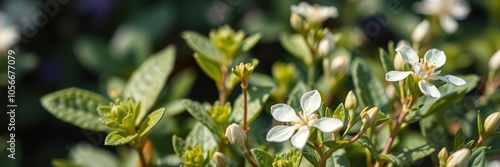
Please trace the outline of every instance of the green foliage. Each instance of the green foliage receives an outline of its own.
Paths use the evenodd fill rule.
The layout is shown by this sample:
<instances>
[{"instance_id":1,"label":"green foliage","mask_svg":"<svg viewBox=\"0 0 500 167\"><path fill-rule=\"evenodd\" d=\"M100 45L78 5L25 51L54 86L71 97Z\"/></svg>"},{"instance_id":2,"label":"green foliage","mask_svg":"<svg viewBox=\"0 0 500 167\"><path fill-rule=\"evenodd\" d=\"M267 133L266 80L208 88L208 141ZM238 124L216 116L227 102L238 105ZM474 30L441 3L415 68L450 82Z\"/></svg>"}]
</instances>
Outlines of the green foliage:
<instances>
[{"instance_id":1,"label":"green foliage","mask_svg":"<svg viewBox=\"0 0 500 167\"><path fill-rule=\"evenodd\" d=\"M323 143L326 146L334 150L336 150L349 146L351 144L353 144L348 140L330 140L332 141L327 141Z\"/></svg>"},{"instance_id":2,"label":"green foliage","mask_svg":"<svg viewBox=\"0 0 500 167\"><path fill-rule=\"evenodd\" d=\"M115 146L128 144L129 143L135 139L138 135L137 133L135 134L130 134L122 130L117 130L108 134L105 139L105 145Z\"/></svg>"},{"instance_id":3,"label":"green foliage","mask_svg":"<svg viewBox=\"0 0 500 167\"><path fill-rule=\"evenodd\" d=\"M140 125L138 133L139 135L139 137L145 137L148 132L150 132L153 127L155 127L163 116L165 112L165 108L161 108L154 111L145 118Z\"/></svg>"},{"instance_id":4,"label":"green foliage","mask_svg":"<svg viewBox=\"0 0 500 167\"><path fill-rule=\"evenodd\" d=\"M185 39L186 43L201 57L203 57L203 60L207 59L213 62L218 66L219 65L223 62L223 57L214 45L208 38L198 33L190 31L185 31L187 32L183 32L181 36Z\"/></svg>"},{"instance_id":5,"label":"green foliage","mask_svg":"<svg viewBox=\"0 0 500 167\"><path fill-rule=\"evenodd\" d=\"M389 113L389 101L384 90L386 89L382 84L379 78L374 75L369 67L367 63L360 59L355 59L352 65L352 71L351 75L352 75L355 88L356 96L358 100L363 106L368 107L372 107L376 106L379 107L379 111L381 111L384 113Z\"/></svg>"},{"instance_id":6,"label":"green foliage","mask_svg":"<svg viewBox=\"0 0 500 167\"><path fill-rule=\"evenodd\" d=\"M488 148L489 147L480 147L473 149L471 154L470 157L469 165L467 166L476 167L481 167L485 166L486 158L486 151Z\"/></svg>"},{"instance_id":7,"label":"green foliage","mask_svg":"<svg viewBox=\"0 0 500 167\"><path fill-rule=\"evenodd\" d=\"M136 124L143 119L153 106L155 103L163 88L168 77L172 71L175 60L175 50L174 46L170 46L157 53L151 56L140 65L136 71L135 70L125 87L123 94L123 98L133 97L136 101L140 101L141 105L140 112Z\"/></svg>"},{"instance_id":8,"label":"green foliage","mask_svg":"<svg viewBox=\"0 0 500 167\"><path fill-rule=\"evenodd\" d=\"M308 64L312 63L312 56L309 50L308 45L305 39L299 34L281 34L279 39L282 46L290 53L302 61L306 64Z\"/></svg>"},{"instance_id":9,"label":"green foliage","mask_svg":"<svg viewBox=\"0 0 500 167\"><path fill-rule=\"evenodd\" d=\"M273 157L266 152L262 150L258 149L252 149L251 151L259 166L272 166L274 159Z\"/></svg>"},{"instance_id":10,"label":"green foliage","mask_svg":"<svg viewBox=\"0 0 500 167\"><path fill-rule=\"evenodd\" d=\"M41 98L41 102L44 108L48 110L54 116L59 119L84 129L99 131L109 131L110 129L103 124L99 119L100 118L97 109L98 106L108 104L110 101L100 95L92 92L76 88L69 88L54 92L46 95Z\"/></svg>"},{"instance_id":11,"label":"green foliage","mask_svg":"<svg viewBox=\"0 0 500 167\"><path fill-rule=\"evenodd\" d=\"M215 134L222 135L223 130L215 122L210 116L207 111L203 106L203 105L197 102L189 100L190 99L184 99L186 100L182 100L182 104L191 115L201 123L206 126L209 130Z\"/></svg>"},{"instance_id":12,"label":"green foliage","mask_svg":"<svg viewBox=\"0 0 500 167\"><path fill-rule=\"evenodd\" d=\"M265 103L269 97L269 93L274 89L272 87L256 86L250 86L248 90L248 103L247 101L248 108L248 115L247 119L248 123L250 123L257 118L262 110ZM240 95L235 101L233 107L230 118L231 122L241 123L242 122L243 114L243 95Z\"/></svg>"}]
</instances>

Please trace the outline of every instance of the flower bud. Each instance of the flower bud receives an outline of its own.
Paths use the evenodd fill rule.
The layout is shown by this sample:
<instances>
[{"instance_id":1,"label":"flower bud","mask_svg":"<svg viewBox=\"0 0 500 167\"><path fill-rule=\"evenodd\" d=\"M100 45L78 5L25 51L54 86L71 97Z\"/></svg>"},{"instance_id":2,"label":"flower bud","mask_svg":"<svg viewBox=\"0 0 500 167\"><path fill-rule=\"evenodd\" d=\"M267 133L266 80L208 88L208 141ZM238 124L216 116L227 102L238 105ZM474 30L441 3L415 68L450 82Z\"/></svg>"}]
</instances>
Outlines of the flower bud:
<instances>
[{"instance_id":1,"label":"flower bud","mask_svg":"<svg viewBox=\"0 0 500 167\"><path fill-rule=\"evenodd\" d=\"M333 40L333 36L329 31L322 39L319 44L318 47L318 52L321 58L322 57L323 57L330 54L334 49L335 47L334 38Z\"/></svg>"},{"instance_id":2,"label":"flower bud","mask_svg":"<svg viewBox=\"0 0 500 167\"><path fill-rule=\"evenodd\" d=\"M227 160L226 156L222 153L217 151L217 152L214 153L212 158L217 167L226 167L227 165Z\"/></svg>"},{"instance_id":3,"label":"flower bud","mask_svg":"<svg viewBox=\"0 0 500 167\"><path fill-rule=\"evenodd\" d=\"M442 164L445 164L447 160L448 156L448 153L446 147L444 147L439 151L438 155L439 163L440 161L440 166L445 166Z\"/></svg>"},{"instance_id":4,"label":"flower bud","mask_svg":"<svg viewBox=\"0 0 500 167\"><path fill-rule=\"evenodd\" d=\"M298 32L302 32L304 27L303 27L304 25L303 20L297 13L293 12L292 11L290 18L290 23L292 28Z\"/></svg>"},{"instance_id":5,"label":"flower bud","mask_svg":"<svg viewBox=\"0 0 500 167\"><path fill-rule=\"evenodd\" d=\"M234 124L229 125L226 130L225 136L227 137L231 144L239 146L243 145L246 139L246 135L243 130L237 124L233 123Z\"/></svg>"},{"instance_id":6,"label":"flower bud","mask_svg":"<svg viewBox=\"0 0 500 167\"><path fill-rule=\"evenodd\" d=\"M256 67L251 64L252 63L248 63L246 64L241 63L234 68L232 68L233 73L241 79L246 79L252 73L255 68Z\"/></svg>"},{"instance_id":7,"label":"flower bud","mask_svg":"<svg viewBox=\"0 0 500 167\"><path fill-rule=\"evenodd\" d=\"M492 56L489 61L489 66L490 70L495 71L497 71L500 67L500 50L497 50Z\"/></svg>"},{"instance_id":8,"label":"flower bud","mask_svg":"<svg viewBox=\"0 0 500 167\"><path fill-rule=\"evenodd\" d=\"M293 165L293 163L286 159L281 159L281 158L277 156L278 157L275 157L273 164L272 162L272 167L292 167Z\"/></svg>"},{"instance_id":9,"label":"flower bud","mask_svg":"<svg viewBox=\"0 0 500 167\"><path fill-rule=\"evenodd\" d=\"M338 55L340 56L336 56L331 63L331 69L333 74L336 75L344 72L348 69L347 68L349 62L348 57L343 55Z\"/></svg>"},{"instance_id":10,"label":"flower bud","mask_svg":"<svg viewBox=\"0 0 500 167\"><path fill-rule=\"evenodd\" d=\"M190 167L202 167L204 162L203 151L202 147L198 145L197 145L193 147L188 147L186 151L184 153L181 158L183 165L183 166Z\"/></svg>"},{"instance_id":11,"label":"flower bud","mask_svg":"<svg viewBox=\"0 0 500 167\"><path fill-rule=\"evenodd\" d=\"M362 112L361 115L362 121L365 126L370 127L374 126L377 122L378 111L378 107L374 107L369 110L365 112Z\"/></svg>"},{"instance_id":12,"label":"flower bud","mask_svg":"<svg viewBox=\"0 0 500 167\"><path fill-rule=\"evenodd\" d=\"M481 136L487 137L494 133L496 131L500 124L500 112L496 112L491 114L485 119L484 124L484 134Z\"/></svg>"},{"instance_id":13,"label":"flower bud","mask_svg":"<svg viewBox=\"0 0 500 167\"><path fill-rule=\"evenodd\" d=\"M413 44L414 43L419 43L426 37L429 32L430 25L428 20L424 20L418 24L413 31L411 38L412 37Z\"/></svg>"},{"instance_id":14,"label":"flower bud","mask_svg":"<svg viewBox=\"0 0 500 167\"><path fill-rule=\"evenodd\" d=\"M217 123L224 126L228 124L228 122L231 110L231 106L227 102L225 105L219 104L217 101L215 105L209 109L209 114L212 119Z\"/></svg>"},{"instance_id":15,"label":"flower bud","mask_svg":"<svg viewBox=\"0 0 500 167\"><path fill-rule=\"evenodd\" d=\"M470 150L467 148L463 148L453 153L452 155L448 157L446 164L447 167L467 167L470 157Z\"/></svg>"},{"instance_id":16,"label":"flower bud","mask_svg":"<svg viewBox=\"0 0 500 167\"><path fill-rule=\"evenodd\" d=\"M346 109L351 110L352 110L356 109L357 105L357 99L355 95L352 91L349 91L348 95L346 97L345 101L345 105Z\"/></svg>"},{"instance_id":17,"label":"flower bud","mask_svg":"<svg viewBox=\"0 0 500 167\"><path fill-rule=\"evenodd\" d=\"M394 66L396 70L403 71L405 66L407 63L402 57L399 52L397 52L394 58ZM405 41L400 41L399 43L398 41L397 48L399 48L405 45L408 46L410 45Z\"/></svg>"}]
</instances>

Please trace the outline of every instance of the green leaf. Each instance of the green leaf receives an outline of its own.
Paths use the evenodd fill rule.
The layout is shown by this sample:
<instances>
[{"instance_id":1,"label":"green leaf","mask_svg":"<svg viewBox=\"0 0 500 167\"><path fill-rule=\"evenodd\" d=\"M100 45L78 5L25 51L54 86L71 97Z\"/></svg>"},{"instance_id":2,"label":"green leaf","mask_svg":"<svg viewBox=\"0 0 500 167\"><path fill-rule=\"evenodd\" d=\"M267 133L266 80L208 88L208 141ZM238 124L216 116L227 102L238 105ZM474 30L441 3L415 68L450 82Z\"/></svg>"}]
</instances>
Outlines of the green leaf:
<instances>
[{"instance_id":1,"label":"green leaf","mask_svg":"<svg viewBox=\"0 0 500 167\"><path fill-rule=\"evenodd\" d=\"M71 161L79 166L90 166L88 167L96 166L117 167L121 166L118 157L116 156L112 153L107 150L102 149L98 147L96 147L88 143L80 143L71 148L71 149L68 156L69 156Z\"/></svg>"},{"instance_id":2,"label":"green leaf","mask_svg":"<svg viewBox=\"0 0 500 167\"><path fill-rule=\"evenodd\" d=\"M244 39L241 45L240 52L243 53L247 52L255 46L262 37L259 33L252 35Z\"/></svg>"},{"instance_id":3,"label":"green leaf","mask_svg":"<svg viewBox=\"0 0 500 167\"><path fill-rule=\"evenodd\" d=\"M42 106L57 118L63 121L70 123L83 129L98 131L110 131L110 129L104 125L105 124L100 121L100 117L97 111L97 107L101 105L105 105L110 104L108 100L100 95L92 92L76 88L69 88L61 90L46 95L41 98Z\"/></svg>"},{"instance_id":4,"label":"green leaf","mask_svg":"<svg viewBox=\"0 0 500 167\"><path fill-rule=\"evenodd\" d=\"M249 124L259 116L260 112L261 112L265 102L269 99L269 94L273 89L274 88L270 87L250 86L247 93L248 97L247 110L248 108L247 119L247 123ZM243 119L243 115L244 113L243 108L244 102L243 98L243 94L241 94L235 101L232 109L233 109L231 113L230 119L232 122L241 123Z\"/></svg>"},{"instance_id":5,"label":"green leaf","mask_svg":"<svg viewBox=\"0 0 500 167\"><path fill-rule=\"evenodd\" d=\"M218 126L215 122L208 114L208 113L203 106L203 105L197 102L189 100L190 99L186 99L181 101L181 102L186 109L192 116L203 124L211 131L215 134L220 135L222 135L223 130Z\"/></svg>"},{"instance_id":6,"label":"green leaf","mask_svg":"<svg viewBox=\"0 0 500 167\"><path fill-rule=\"evenodd\" d=\"M272 164L274 160L274 158L266 152L262 150L254 148L255 149L251 149L251 153L252 153L254 158L257 162L258 165L263 167L268 166L272 166Z\"/></svg>"},{"instance_id":7,"label":"green leaf","mask_svg":"<svg viewBox=\"0 0 500 167\"><path fill-rule=\"evenodd\" d=\"M186 31L181 34L182 38L184 38L189 47L195 51L197 53L210 60L219 64L223 63L223 57L211 41L206 37L198 33L191 31Z\"/></svg>"},{"instance_id":8,"label":"green leaf","mask_svg":"<svg viewBox=\"0 0 500 167\"><path fill-rule=\"evenodd\" d=\"M465 143L465 137L461 129L460 129L456 132L454 140L454 150L457 150L463 147Z\"/></svg>"},{"instance_id":9,"label":"green leaf","mask_svg":"<svg viewBox=\"0 0 500 167\"><path fill-rule=\"evenodd\" d=\"M455 86L451 84L445 84L438 88L441 93L441 97L436 99L431 97L423 96L418 99L413 106L424 105L416 111L410 113L406 118L407 123L412 123L420 120L434 113L445 110L449 106L461 101L461 100L465 95L468 92L472 90L477 86L477 82L479 81L479 77L476 75L468 75L460 77L466 81L466 85L460 86Z\"/></svg>"},{"instance_id":10,"label":"green leaf","mask_svg":"<svg viewBox=\"0 0 500 167\"><path fill-rule=\"evenodd\" d=\"M144 119L140 125L139 132L138 130L139 136L140 137L144 137L152 128L156 126L163 116L165 112L165 108L161 108L156 110L151 113Z\"/></svg>"},{"instance_id":11,"label":"green leaf","mask_svg":"<svg viewBox=\"0 0 500 167\"><path fill-rule=\"evenodd\" d=\"M340 103L336 109L335 109L333 113L333 117L339 119L343 122L345 122L346 116L345 110L346 111L343 103Z\"/></svg>"},{"instance_id":12,"label":"green leaf","mask_svg":"<svg viewBox=\"0 0 500 167\"><path fill-rule=\"evenodd\" d=\"M479 136L482 136L484 132L484 126L483 121L481 117L480 111L478 109L477 116L477 122L478 132Z\"/></svg>"},{"instance_id":13,"label":"green leaf","mask_svg":"<svg viewBox=\"0 0 500 167\"><path fill-rule=\"evenodd\" d=\"M302 110L301 107L300 100L302 96L308 89L304 82L300 81L299 81L291 91L288 97L289 97L287 103L288 104L294 108L294 109L298 109Z\"/></svg>"},{"instance_id":14,"label":"green leaf","mask_svg":"<svg viewBox=\"0 0 500 167\"><path fill-rule=\"evenodd\" d=\"M133 97L136 101L140 102L140 112L136 120L136 124L139 124L140 122L146 115L156 102L158 97L162 90L168 77L172 71L175 61L175 46L169 46L157 53L151 56L140 65L136 71L134 71L130 78L125 87L123 98Z\"/></svg>"},{"instance_id":15,"label":"green leaf","mask_svg":"<svg viewBox=\"0 0 500 167\"><path fill-rule=\"evenodd\" d=\"M138 133L131 135L126 132L122 130L116 130L118 131L114 131L108 134L105 139L105 145L114 146L123 145L128 143L135 139L138 135Z\"/></svg>"},{"instance_id":16,"label":"green leaf","mask_svg":"<svg viewBox=\"0 0 500 167\"><path fill-rule=\"evenodd\" d=\"M323 143L326 146L334 150L337 150L348 146L352 143L348 140L330 140L332 141L327 141Z\"/></svg>"},{"instance_id":17,"label":"green leaf","mask_svg":"<svg viewBox=\"0 0 500 167\"><path fill-rule=\"evenodd\" d=\"M74 46L74 52L80 63L85 67L96 74L108 74L122 76L124 68L119 61L112 58L109 53L106 42L102 39L96 37L90 36L84 36L77 39Z\"/></svg>"},{"instance_id":18,"label":"green leaf","mask_svg":"<svg viewBox=\"0 0 500 167\"><path fill-rule=\"evenodd\" d=\"M162 97L160 102L164 102L166 103L182 98L186 97L190 92L193 84L196 79L196 72L194 69L188 68L178 73L172 78L169 81L166 85L165 94L162 94L161 98Z\"/></svg>"},{"instance_id":19,"label":"green leaf","mask_svg":"<svg viewBox=\"0 0 500 167\"><path fill-rule=\"evenodd\" d=\"M192 130L191 130L186 138L186 143L188 146L192 146L199 145L202 147L204 152L207 153L215 147L219 147L217 141L221 139L219 139L204 125L200 123L196 123Z\"/></svg>"},{"instance_id":20,"label":"green leaf","mask_svg":"<svg viewBox=\"0 0 500 167\"><path fill-rule=\"evenodd\" d=\"M360 59L355 59L353 63L352 77L354 82L355 88L356 96L359 102L364 106L374 107L375 106L379 107L379 111L381 111L386 114L389 112L389 108L388 103L389 101L385 93L385 88L382 84L380 80L374 75L369 67L371 67L367 63Z\"/></svg>"},{"instance_id":21,"label":"green leaf","mask_svg":"<svg viewBox=\"0 0 500 167\"><path fill-rule=\"evenodd\" d=\"M194 57L197 63L207 76L208 76L217 83L219 83L221 82L221 78L220 63L218 63L206 58L206 57L201 55L198 53L194 53Z\"/></svg>"},{"instance_id":22,"label":"green leaf","mask_svg":"<svg viewBox=\"0 0 500 167\"><path fill-rule=\"evenodd\" d=\"M345 149L339 149L335 151L334 151L331 157L329 158L328 158L326 166L343 167L350 167L349 157L348 159L347 154L347 153Z\"/></svg>"},{"instance_id":23,"label":"green leaf","mask_svg":"<svg viewBox=\"0 0 500 167\"><path fill-rule=\"evenodd\" d=\"M281 34L279 39L281 44L285 50L286 50L293 55L301 60L306 64L312 63L312 56L307 43L304 38L304 37L299 34Z\"/></svg>"},{"instance_id":24,"label":"green leaf","mask_svg":"<svg viewBox=\"0 0 500 167\"><path fill-rule=\"evenodd\" d=\"M432 154L435 150L434 148L427 144L426 144L413 148L402 148L404 149L399 151L397 150L393 150L394 154L395 155L404 162L407 163L409 163L414 162Z\"/></svg>"},{"instance_id":25,"label":"green leaf","mask_svg":"<svg viewBox=\"0 0 500 167\"><path fill-rule=\"evenodd\" d=\"M404 162L395 156L391 154L381 154L380 157L380 159L387 161L388 161L394 164L394 165L399 167L404 166Z\"/></svg>"},{"instance_id":26,"label":"green leaf","mask_svg":"<svg viewBox=\"0 0 500 167\"><path fill-rule=\"evenodd\" d=\"M180 158L181 158L184 153L186 146L186 142L181 138L174 134L172 137L172 142L174 151L176 155Z\"/></svg>"},{"instance_id":27,"label":"green leaf","mask_svg":"<svg viewBox=\"0 0 500 167\"><path fill-rule=\"evenodd\" d=\"M472 167L483 167L485 166L486 156L485 149L486 151L487 147L480 147L473 149L471 154L470 157L469 166Z\"/></svg>"},{"instance_id":28,"label":"green leaf","mask_svg":"<svg viewBox=\"0 0 500 167\"><path fill-rule=\"evenodd\" d=\"M393 61L386 51L382 48L379 48L379 57L382 63L383 67L385 71L386 72L395 70Z\"/></svg>"},{"instance_id":29,"label":"green leaf","mask_svg":"<svg viewBox=\"0 0 500 167\"><path fill-rule=\"evenodd\" d=\"M375 147L372 143L370 139L371 138L369 138L365 135L364 135L358 139L357 142L363 146L368 149L375 158L376 159L380 158L379 157L378 151L377 151Z\"/></svg>"},{"instance_id":30,"label":"green leaf","mask_svg":"<svg viewBox=\"0 0 500 167\"><path fill-rule=\"evenodd\" d=\"M317 156L315 151L310 147L306 145L307 146L303 148L302 153L305 159L306 158L312 165L316 166L319 166L319 160L316 158L319 156Z\"/></svg>"}]
</instances>

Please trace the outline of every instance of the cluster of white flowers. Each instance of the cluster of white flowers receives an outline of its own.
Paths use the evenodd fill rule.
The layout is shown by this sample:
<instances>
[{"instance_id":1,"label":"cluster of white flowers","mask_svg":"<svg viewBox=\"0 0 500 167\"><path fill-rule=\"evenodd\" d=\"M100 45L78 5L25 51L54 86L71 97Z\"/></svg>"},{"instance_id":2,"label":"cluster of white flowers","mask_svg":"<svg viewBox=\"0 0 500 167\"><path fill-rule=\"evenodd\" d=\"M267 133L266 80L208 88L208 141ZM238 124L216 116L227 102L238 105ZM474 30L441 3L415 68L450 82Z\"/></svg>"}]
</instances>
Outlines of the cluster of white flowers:
<instances>
[{"instance_id":1,"label":"cluster of white flowers","mask_svg":"<svg viewBox=\"0 0 500 167\"><path fill-rule=\"evenodd\" d=\"M455 33L458 28L458 24L455 20L461 20L466 18L470 12L470 9L467 3L463 0L424 0L421 2L416 2L414 6L416 12L427 15L435 15L439 17L441 26L446 33Z\"/></svg>"}]
</instances>

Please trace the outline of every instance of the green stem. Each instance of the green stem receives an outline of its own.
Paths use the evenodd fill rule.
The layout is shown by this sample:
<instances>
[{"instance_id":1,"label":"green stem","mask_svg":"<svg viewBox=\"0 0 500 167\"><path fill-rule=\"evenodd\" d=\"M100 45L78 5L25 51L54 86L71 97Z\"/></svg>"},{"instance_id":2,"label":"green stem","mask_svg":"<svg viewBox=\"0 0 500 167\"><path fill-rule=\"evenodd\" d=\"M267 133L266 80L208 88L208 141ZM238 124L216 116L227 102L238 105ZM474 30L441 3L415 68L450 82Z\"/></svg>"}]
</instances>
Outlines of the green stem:
<instances>
[{"instance_id":1,"label":"green stem","mask_svg":"<svg viewBox=\"0 0 500 167\"><path fill-rule=\"evenodd\" d=\"M310 64L305 65L307 66L307 74L308 72L307 79L307 84L312 87L314 83L314 75L315 71L314 66L312 63Z\"/></svg>"},{"instance_id":2,"label":"green stem","mask_svg":"<svg viewBox=\"0 0 500 167\"><path fill-rule=\"evenodd\" d=\"M244 153L243 153L245 157L250 164L250 165L254 167L258 167L258 166L252 158L252 153L251 155L250 148L248 142L248 140L245 140L244 146L245 144L245 149Z\"/></svg>"},{"instance_id":3,"label":"green stem","mask_svg":"<svg viewBox=\"0 0 500 167\"><path fill-rule=\"evenodd\" d=\"M226 100L227 92L226 84L226 80L228 72L228 68L225 66L221 66L220 71L221 69L221 83L218 84L219 97L219 101L221 105L225 104Z\"/></svg>"},{"instance_id":4,"label":"green stem","mask_svg":"<svg viewBox=\"0 0 500 167\"><path fill-rule=\"evenodd\" d=\"M247 107L247 97L248 99L247 90L248 84L246 78L242 78L241 80L241 84L242 90L244 101L243 112L244 110L243 119L243 129L246 134L248 134L248 132L247 117L248 112Z\"/></svg>"}]
</instances>

